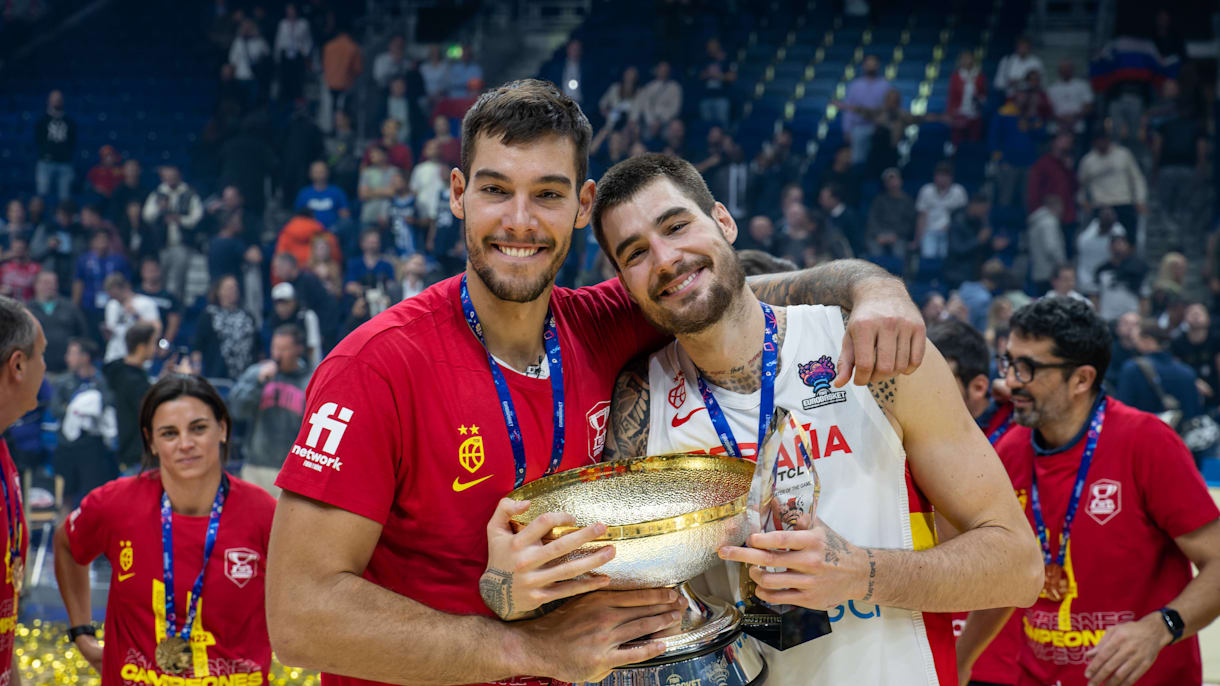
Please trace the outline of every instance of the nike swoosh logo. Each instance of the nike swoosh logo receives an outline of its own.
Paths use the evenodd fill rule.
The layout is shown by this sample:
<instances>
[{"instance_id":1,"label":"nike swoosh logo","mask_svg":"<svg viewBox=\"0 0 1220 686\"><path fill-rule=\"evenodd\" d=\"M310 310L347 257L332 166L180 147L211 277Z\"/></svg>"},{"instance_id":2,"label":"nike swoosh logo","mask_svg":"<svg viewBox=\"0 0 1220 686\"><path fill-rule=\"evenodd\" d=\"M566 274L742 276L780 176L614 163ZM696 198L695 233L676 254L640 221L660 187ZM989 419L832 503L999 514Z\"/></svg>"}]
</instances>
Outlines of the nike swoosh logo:
<instances>
[{"instance_id":1,"label":"nike swoosh logo","mask_svg":"<svg viewBox=\"0 0 1220 686\"><path fill-rule=\"evenodd\" d=\"M671 421L671 425L673 428L677 428L681 426L691 419L696 412L706 409L705 407L700 407L693 410L684 417L682 417L675 415Z\"/></svg>"},{"instance_id":2,"label":"nike swoosh logo","mask_svg":"<svg viewBox=\"0 0 1220 686\"><path fill-rule=\"evenodd\" d=\"M470 488L494 476L494 475L489 475L473 481L462 483L456 476L451 487L454 492L460 492Z\"/></svg>"},{"instance_id":3,"label":"nike swoosh logo","mask_svg":"<svg viewBox=\"0 0 1220 686\"><path fill-rule=\"evenodd\" d=\"M131 577L135 574L133 571L132 573L124 574L119 574L117 578L120 582L125 580Z\"/></svg>"}]
</instances>

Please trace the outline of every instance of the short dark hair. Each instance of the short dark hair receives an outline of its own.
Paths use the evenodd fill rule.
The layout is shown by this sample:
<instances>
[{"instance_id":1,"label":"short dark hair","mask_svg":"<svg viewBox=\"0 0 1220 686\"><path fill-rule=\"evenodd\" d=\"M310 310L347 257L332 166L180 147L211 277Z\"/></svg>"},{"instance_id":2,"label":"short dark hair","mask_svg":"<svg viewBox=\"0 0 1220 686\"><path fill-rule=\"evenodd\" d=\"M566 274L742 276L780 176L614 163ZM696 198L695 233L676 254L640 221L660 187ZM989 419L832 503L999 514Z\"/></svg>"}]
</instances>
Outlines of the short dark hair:
<instances>
[{"instance_id":1,"label":"short dark hair","mask_svg":"<svg viewBox=\"0 0 1220 686\"><path fill-rule=\"evenodd\" d=\"M80 351L88 356L91 362L98 362L100 355L100 349L97 343L91 339L82 337L72 337L67 341L67 346L76 345Z\"/></svg>"},{"instance_id":2,"label":"short dark hair","mask_svg":"<svg viewBox=\"0 0 1220 686\"><path fill-rule=\"evenodd\" d=\"M22 351L27 357L33 356L35 343L37 334L34 317L24 304L17 300L8 296L0 295L0 365L6 364L15 352Z\"/></svg>"},{"instance_id":3,"label":"short dark hair","mask_svg":"<svg viewBox=\"0 0 1220 686\"><path fill-rule=\"evenodd\" d=\"M749 249L737 250L737 255L746 277L753 276L794 271L798 269L797 265L790 260L775 256L761 250Z\"/></svg>"},{"instance_id":4,"label":"short dark hair","mask_svg":"<svg viewBox=\"0 0 1220 686\"><path fill-rule=\"evenodd\" d=\"M588 160L592 129L590 123L578 104L549 82L533 79L524 79L511 82L483 94L465 115L462 123L460 160L462 173L469 179L478 136L484 134L490 137L498 137L502 144L529 143L544 137L555 135L568 138L573 143L577 176L574 182L577 188L585 181L588 170Z\"/></svg>"},{"instance_id":5,"label":"short dark hair","mask_svg":"<svg viewBox=\"0 0 1220 686\"><path fill-rule=\"evenodd\" d=\"M1141 319L1139 330L1139 336L1149 338L1156 342L1158 346L1163 349L1169 342L1170 338L1169 332L1160 326L1156 318L1146 317Z\"/></svg>"},{"instance_id":6,"label":"short dark hair","mask_svg":"<svg viewBox=\"0 0 1220 686\"><path fill-rule=\"evenodd\" d=\"M1109 365L1111 354L1111 333L1105 323L1089 304L1068 296L1045 297L1028 304L1014 312L1009 323L1012 330L1023 337L1051 339L1053 343L1052 354L1072 363L1093 366L1097 373L1093 383L1094 390L1099 390ZM1065 368L1065 378L1073 371Z\"/></svg>"},{"instance_id":7,"label":"short dark hair","mask_svg":"<svg viewBox=\"0 0 1220 686\"><path fill-rule=\"evenodd\" d=\"M129 353L133 351L140 345L148 343L157 330L157 326L148 321L139 321L129 327L124 337L125 344Z\"/></svg>"},{"instance_id":8,"label":"short dark hair","mask_svg":"<svg viewBox=\"0 0 1220 686\"><path fill-rule=\"evenodd\" d=\"M595 237L611 262L617 267L617 263L605 238L602 222L605 213L628 202L645 187L658 178L667 178L704 213L710 217L715 201L702 176L690 163L680 158L659 153L647 153L618 162L606 172L598 183L591 218L591 223Z\"/></svg>"},{"instance_id":9,"label":"short dark hair","mask_svg":"<svg viewBox=\"0 0 1220 686\"><path fill-rule=\"evenodd\" d=\"M952 318L935 323L928 328L927 336L930 342L937 347L946 360L955 363L957 377L966 385L979 375L988 376L990 367L989 362L989 350L982 334L971 325L960 320Z\"/></svg>"},{"instance_id":10,"label":"short dark hair","mask_svg":"<svg viewBox=\"0 0 1220 686\"><path fill-rule=\"evenodd\" d=\"M280 325L274 329L272 336L287 336L291 337L294 343L301 346L305 346L305 338L302 329L294 323L286 323Z\"/></svg>"},{"instance_id":11,"label":"short dark hair","mask_svg":"<svg viewBox=\"0 0 1220 686\"><path fill-rule=\"evenodd\" d=\"M162 404L185 396L194 397L210 407L215 419L225 425L225 434L221 449L221 458L222 464L228 460L228 446L232 429L232 423L226 406L222 398L212 385L200 376L173 373L165 376L152 385L145 394L140 407L139 418L140 433L144 448L141 466L145 470L159 467L159 458L152 453L151 446L152 425L156 410Z\"/></svg>"},{"instance_id":12,"label":"short dark hair","mask_svg":"<svg viewBox=\"0 0 1220 686\"><path fill-rule=\"evenodd\" d=\"M830 181L823 186L822 190L828 191L835 200L843 201L845 194L843 184L836 181Z\"/></svg>"}]
</instances>

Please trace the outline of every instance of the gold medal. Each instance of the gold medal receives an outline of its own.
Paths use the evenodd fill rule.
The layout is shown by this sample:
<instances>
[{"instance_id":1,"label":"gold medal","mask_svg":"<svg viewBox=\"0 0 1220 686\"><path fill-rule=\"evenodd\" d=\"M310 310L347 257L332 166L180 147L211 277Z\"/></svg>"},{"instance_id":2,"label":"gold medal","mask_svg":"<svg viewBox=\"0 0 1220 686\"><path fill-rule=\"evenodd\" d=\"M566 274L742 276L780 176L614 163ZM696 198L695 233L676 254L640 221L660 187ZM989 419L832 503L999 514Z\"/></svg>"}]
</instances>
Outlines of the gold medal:
<instances>
[{"instance_id":1,"label":"gold medal","mask_svg":"<svg viewBox=\"0 0 1220 686\"><path fill-rule=\"evenodd\" d=\"M10 569L11 573L13 590L15 595L20 595L23 587L24 577L24 560L18 555L12 562Z\"/></svg>"},{"instance_id":2,"label":"gold medal","mask_svg":"<svg viewBox=\"0 0 1220 686\"><path fill-rule=\"evenodd\" d=\"M1063 568L1059 564L1053 563L1048 563L1045 568L1045 577L1043 595L1053 602L1061 602L1067 595L1069 591L1069 581Z\"/></svg>"},{"instance_id":3,"label":"gold medal","mask_svg":"<svg viewBox=\"0 0 1220 686\"><path fill-rule=\"evenodd\" d=\"M176 636L169 636L156 645L155 660L162 673L175 675L180 674L190 668L192 664L192 656L188 642L180 637Z\"/></svg>"}]
</instances>

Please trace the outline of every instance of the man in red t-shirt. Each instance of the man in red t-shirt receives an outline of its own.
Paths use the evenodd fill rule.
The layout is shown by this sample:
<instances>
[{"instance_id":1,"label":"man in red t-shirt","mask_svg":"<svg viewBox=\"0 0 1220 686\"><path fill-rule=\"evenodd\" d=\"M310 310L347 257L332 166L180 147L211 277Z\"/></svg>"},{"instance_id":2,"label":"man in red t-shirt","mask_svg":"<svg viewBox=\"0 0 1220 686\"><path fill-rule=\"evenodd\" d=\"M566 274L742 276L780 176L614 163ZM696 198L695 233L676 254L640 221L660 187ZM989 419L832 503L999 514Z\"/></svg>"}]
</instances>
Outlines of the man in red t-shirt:
<instances>
[{"instance_id":1,"label":"man in red t-shirt","mask_svg":"<svg viewBox=\"0 0 1220 686\"><path fill-rule=\"evenodd\" d=\"M1220 603L1220 513L1179 437L1154 415L1135 410L1099 392L1110 357L1110 336L1106 325L1087 304L1064 296L1034 302L1014 313L1008 351L1000 366L1012 391L1016 427L996 445L1043 547L1047 583L1035 606L1020 612L1023 637L1016 686L1107 684L1185 685L1201 683L1201 659L1196 633L1216 618ZM972 612L966 631L985 638L997 631L1012 609ZM1192 562L1201 570L1192 580Z\"/></svg>"},{"instance_id":2,"label":"man in red t-shirt","mask_svg":"<svg viewBox=\"0 0 1220 686\"><path fill-rule=\"evenodd\" d=\"M40 324L22 304L6 296L0 296L0 428L6 428L37 406L37 397L46 369L44 354L47 343ZM14 636L19 614L18 605L28 546L28 533L23 512L20 478L5 441L0 440L0 487L3 521L0 525L0 543L3 547L4 579L0 586L0 686L21 683L17 663L13 658Z\"/></svg>"},{"instance_id":3,"label":"man in red t-shirt","mask_svg":"<svg viewBox=\"0 0 1220 686\"><path fill-rule=\"evenodd\" d=\"M515 678L515 684L597 680L615 666L657 656L661 643L621 650L618 646L674 622L680 602L670 590L588 593L537 619L508 623L494 619L479 593L487 558L487 523L506 492L543 474L596 462L602 451L613 381L626 360L662 342L615 281L576 291L553 287L576 228L588 225L595 185L585 179L591 130L579 107L550 84L524 80L487 93L465 118L463 140L472 142L460 169L451 171L451 211L466 223L468 269L381 314L342 341L315 372L306 395L306 419L276 483L284 490L271 538L267 615L274 648L284 662L321 669L325 685L390 682L475 683ZM917 364L923 335L905 296L893 307L894 281L853 263L764 282L762 289L770 303L799 299L852 300L841 290L813 287L812 278L857 282L869 297L858 302L857 314L872 309L871 324L850 329L856 338L842 361L844 384L856 359L857 383ZM539 566L598 534L596 525L544 546L541 533L571 518L548 514L518 535L515 545L533 547ZM554 570L553 600L586 593L604 585L600 580L565 581L605 561L596 556Z\"/></svg>"}]
</instances>

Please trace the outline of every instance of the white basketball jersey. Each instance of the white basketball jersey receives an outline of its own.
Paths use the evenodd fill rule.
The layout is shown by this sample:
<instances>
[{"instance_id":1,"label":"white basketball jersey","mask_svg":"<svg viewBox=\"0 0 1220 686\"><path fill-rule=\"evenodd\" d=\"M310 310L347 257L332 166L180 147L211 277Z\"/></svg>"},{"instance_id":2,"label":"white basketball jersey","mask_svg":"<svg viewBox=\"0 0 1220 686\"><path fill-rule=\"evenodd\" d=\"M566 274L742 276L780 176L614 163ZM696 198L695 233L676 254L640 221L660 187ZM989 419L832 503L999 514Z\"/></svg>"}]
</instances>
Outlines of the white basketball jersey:
<instances>
[{"instance_id":1,"label":"white basketball jersey","mask_svg":"<svg viewBox=\"0 0 1220 686\"><path fill-rule=\"evenodd\" d=\"M775 407L796 413L810 433L815 467L822 481L817 515L830 527L855 545L895 549L925 549L935 544L931 508L910 482L903 445L868 388L851 384L836 390L831 383L845 330L839 308L820 306L787 307L787 330L780 352L780 368L775 384ZM760 643L769 664L767 686L846 684L855 686L956 684L954 649L949 615L925 613L852 601L829 610L832 633L781 652ZM649 357L650 417L647 453L694 452L724 454L698 389L696 368L676 340ZM760 393L739 394L710 385L744 456L755 460ZM708 586L721 596L728 587L724 568L708 573Z\"/></svg>"}]
</instances>

